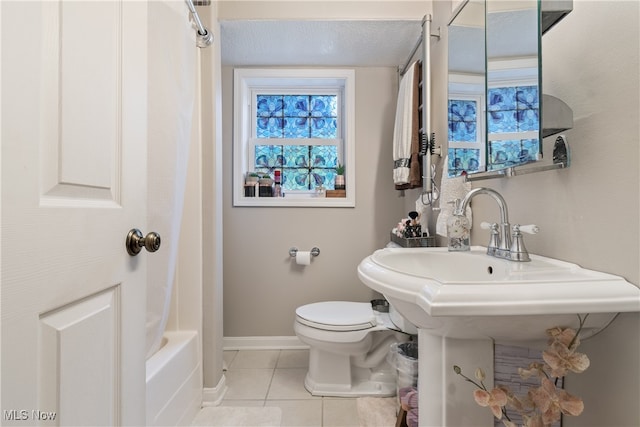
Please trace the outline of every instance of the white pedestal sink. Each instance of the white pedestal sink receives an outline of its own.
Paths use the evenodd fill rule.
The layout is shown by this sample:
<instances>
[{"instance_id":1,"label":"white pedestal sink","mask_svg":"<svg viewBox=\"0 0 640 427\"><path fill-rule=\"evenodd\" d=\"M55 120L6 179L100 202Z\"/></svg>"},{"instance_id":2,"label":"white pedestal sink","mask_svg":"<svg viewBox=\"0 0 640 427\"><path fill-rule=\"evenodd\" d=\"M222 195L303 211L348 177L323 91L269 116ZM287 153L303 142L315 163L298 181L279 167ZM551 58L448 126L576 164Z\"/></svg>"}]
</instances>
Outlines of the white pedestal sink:
<instances>
[{"instance_id":1,"label":"white pedestal sink","mask_svg":"<svg viewBox=\"0 0 640 427\"><path fill-rule=\"evenodd\" d=\"M491 425L491 413L485 408L479 408L473 400L469 385L454 374L452 368L455 363L470 372L481 366L487 374L490 386L493 369L493 341L519 343L524 346L532 346L546 339L545 330L557 326L578 328L578 314L590 314L581 334L584 339L606 327L619 312L640 312L640 289L618 276L585 269L573 264L531 254L531 262L514 262L488 256L484 247L474 247L468 252L448 252L447 248L388 248L377 251L362 261L358 267L358 276L367 286L383 294L400 313L419 328L419 351L420 426Z\"/></svg>"}]
</instances>

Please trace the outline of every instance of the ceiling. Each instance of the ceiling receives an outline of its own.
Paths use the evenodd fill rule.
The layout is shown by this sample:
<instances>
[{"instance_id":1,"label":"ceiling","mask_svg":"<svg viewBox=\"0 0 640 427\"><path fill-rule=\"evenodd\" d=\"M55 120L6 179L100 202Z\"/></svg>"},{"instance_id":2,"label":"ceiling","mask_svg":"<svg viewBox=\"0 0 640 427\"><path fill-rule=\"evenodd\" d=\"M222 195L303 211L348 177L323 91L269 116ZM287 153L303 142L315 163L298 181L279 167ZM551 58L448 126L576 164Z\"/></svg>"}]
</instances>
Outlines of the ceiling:
<instances>
[{"instance_id":1,"label":"ceiling","mask_svg":"<svg viewBox=\"0 0 640 427\"><path fill-rule=\"evenodd\" d=\"M223 65L244 66L403 66L420 36L422 27L420 20L386 21L374 20L360 21L275 21L221 21L221 52Z\"/></svg>"}]
</instances>

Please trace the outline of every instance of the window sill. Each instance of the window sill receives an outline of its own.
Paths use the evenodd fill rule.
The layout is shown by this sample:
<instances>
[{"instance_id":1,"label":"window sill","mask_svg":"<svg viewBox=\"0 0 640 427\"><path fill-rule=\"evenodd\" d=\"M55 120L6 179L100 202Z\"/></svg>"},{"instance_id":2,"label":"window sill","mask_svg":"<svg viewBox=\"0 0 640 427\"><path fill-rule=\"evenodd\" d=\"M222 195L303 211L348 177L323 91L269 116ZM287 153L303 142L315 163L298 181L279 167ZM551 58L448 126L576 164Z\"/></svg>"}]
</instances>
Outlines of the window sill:
<instances>
[{"instance_id":1,"label":"window sill","mask_svg":"<svg viewBox=\"0 0 640 427\"><path fill-rule=\"evenodd\" d=\"M351 192L347 191L347 197L328 197L320 196L313 192L298 193L294 195L286 195L283 197L245 197L243 196L234 198L234 206L239 207L331 207L355 207L355 195Z\"/></svg>"}]
</instances>

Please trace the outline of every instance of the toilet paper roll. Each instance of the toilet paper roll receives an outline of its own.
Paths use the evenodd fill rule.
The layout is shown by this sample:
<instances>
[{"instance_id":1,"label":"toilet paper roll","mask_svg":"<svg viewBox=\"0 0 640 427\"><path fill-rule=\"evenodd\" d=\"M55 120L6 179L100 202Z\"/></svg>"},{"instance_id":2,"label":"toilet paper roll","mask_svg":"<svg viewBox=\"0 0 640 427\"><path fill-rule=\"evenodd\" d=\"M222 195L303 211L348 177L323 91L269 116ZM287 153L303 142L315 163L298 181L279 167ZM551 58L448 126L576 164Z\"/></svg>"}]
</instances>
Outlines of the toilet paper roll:
<instances>
[{"instance_id":1,"label":"toilet paper roll","mask_svg":"<svg viewBox=\"0 0 640 427\"><path fill-rule=\"evenodd\" d=\"M296 263L299 265L310 265L311 259L311 252L309 251L297 251L296 254Z\"/></svg>"}]
</instances>

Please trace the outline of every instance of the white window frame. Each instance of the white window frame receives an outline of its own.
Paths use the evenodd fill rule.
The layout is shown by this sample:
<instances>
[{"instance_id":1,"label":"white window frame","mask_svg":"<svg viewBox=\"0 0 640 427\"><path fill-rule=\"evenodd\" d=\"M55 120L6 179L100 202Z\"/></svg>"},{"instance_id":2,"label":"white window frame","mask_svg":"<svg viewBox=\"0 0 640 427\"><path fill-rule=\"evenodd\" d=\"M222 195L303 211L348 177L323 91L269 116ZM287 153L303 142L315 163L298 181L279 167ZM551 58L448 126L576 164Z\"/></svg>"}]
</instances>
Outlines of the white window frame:
<instances>
[{"instance_id":1,"label":"white window frame","mask_svg":"<svg viewBox=\"0 0 640 427\"><path fill-rule=\"evenodd\" d=\"M232 181L234 206L311 207L355 207L355 174L355 71L351 69L275 69L239 68L234 70L234 143ZM271 93L338 94L341 101L339 106L338 139L319 139L313 138L291 139L280 139L278 145L309 145L338 144L338 158L345 167L346 197L338 198L318 197L314 191L304 192L289 192L283 197L244 197L244 181L246 173L253 170L255 152L254 148L256 144L262 145L271 143L269 139L255 138L255 106L253 101L257 92L266 94Z\"/></svg>"}]
</instances>

